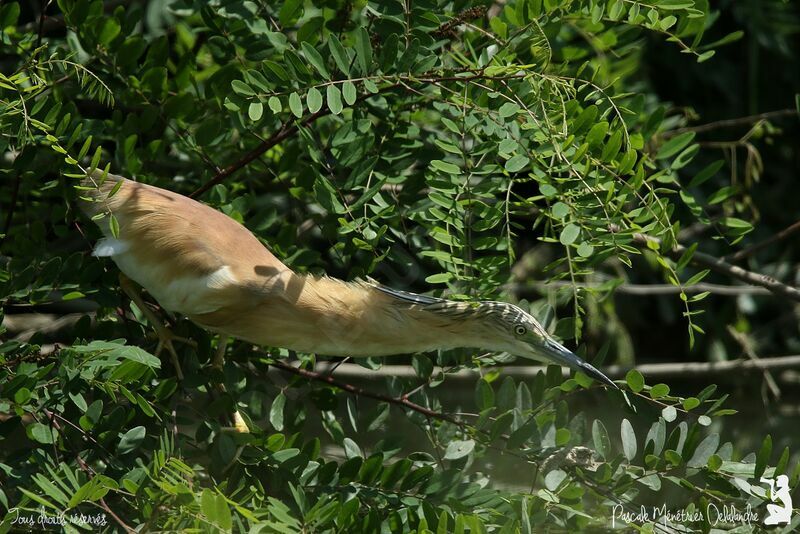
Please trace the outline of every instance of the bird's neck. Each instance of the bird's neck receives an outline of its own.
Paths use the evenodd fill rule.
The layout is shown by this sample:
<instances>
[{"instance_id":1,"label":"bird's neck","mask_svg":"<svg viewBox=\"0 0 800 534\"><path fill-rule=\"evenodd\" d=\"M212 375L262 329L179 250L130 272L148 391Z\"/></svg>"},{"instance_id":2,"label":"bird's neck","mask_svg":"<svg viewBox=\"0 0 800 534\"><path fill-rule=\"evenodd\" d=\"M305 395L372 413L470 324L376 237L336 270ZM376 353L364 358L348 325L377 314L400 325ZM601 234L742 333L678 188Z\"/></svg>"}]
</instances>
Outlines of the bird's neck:
<instances>
[{"instance_id":1,"label":"bird's neck","mask_svg":"<svg viewBox=\"0 0 800 534\"><path fill-rule=\"evenodd\" d=\"M307 329L307 346L297 346L296 350L343 356L382 356L461 347L481 347L480 337L468 319L457 323L443 320L439 315L426 311L419 306L402 302L365 282L345 282L331 278L302 277L301 289L295 307Z\"/></svg>"}]
</instances>

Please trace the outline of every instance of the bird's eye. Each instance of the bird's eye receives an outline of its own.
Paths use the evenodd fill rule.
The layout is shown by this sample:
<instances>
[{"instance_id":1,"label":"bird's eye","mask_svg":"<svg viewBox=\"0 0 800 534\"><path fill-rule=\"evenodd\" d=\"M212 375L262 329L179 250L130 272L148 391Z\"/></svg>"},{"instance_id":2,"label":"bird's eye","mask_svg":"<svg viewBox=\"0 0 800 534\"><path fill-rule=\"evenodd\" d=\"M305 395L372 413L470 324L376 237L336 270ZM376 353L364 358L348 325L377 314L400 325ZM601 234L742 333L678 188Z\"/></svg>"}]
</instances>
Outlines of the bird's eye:
<instances>
[{"instance_id":1,"label":"bird's eye","mask_svg":"<svg viewBox=\"0 0 800 534\"><path fill-rule=\"evenodd\" d=\"M519 324L514 327L514 331L516 335L521 336L525 335L527 332L527 328L523 325Z\"/></svg>"}]
</instances>

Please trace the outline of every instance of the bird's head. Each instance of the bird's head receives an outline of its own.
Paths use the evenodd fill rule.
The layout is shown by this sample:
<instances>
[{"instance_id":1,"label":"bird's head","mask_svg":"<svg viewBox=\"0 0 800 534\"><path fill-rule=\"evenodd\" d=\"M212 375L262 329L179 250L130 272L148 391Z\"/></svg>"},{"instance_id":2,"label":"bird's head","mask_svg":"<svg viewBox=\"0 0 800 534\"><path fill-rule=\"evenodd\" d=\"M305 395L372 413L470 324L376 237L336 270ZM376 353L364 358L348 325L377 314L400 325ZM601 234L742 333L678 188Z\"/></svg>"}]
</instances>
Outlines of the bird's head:
<instances>
[{"instance_id":1,"label":"bird's head","mask_svg":"<svg viewBox=\"0 0 800 534\"><path fill-rule=\"evenodd\" d=\"M463 342L458 346L475 346L489 350L507 352L516 356L565 366L580 371L601 382L616 388L616 384L600 371L566 348L549 335L534 317L517 306L509 303L492 301L474 302L453 301L409 293L380 286L379 289L435 317L440 328L463 336Z\"/></svg>"},{"instance_id":2,"label":"bird's head","mask_svg":"<svg viewBox=\"0 0 800 534\"><path fill-rule=\"evenodd\" d=\"M533 316L513 304L502 302L479 302L468 306L472 308L472 322L481 332L484 337L484 347L509 353L521 357L560 365L584 372L588 376L613 387L618 387L606 375L555 340L539 323Z\"/></svg>"}]
</instances>

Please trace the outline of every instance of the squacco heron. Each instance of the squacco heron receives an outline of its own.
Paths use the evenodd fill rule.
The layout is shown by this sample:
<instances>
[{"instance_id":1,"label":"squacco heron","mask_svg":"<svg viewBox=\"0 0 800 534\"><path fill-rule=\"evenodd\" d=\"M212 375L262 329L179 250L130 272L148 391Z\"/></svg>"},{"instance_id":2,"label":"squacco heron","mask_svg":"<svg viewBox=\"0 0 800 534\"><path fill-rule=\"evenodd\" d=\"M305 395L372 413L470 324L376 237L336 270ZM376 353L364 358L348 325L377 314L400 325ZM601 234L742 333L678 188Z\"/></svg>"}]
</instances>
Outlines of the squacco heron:
<instances>
[{"instance_id":1,"label":"squacco heron","mask_svg":"<svg viewBox=\"0 0 800 534\"><path fill-rule=\"evenodd\" d=\"M510 303L452 301L392 289L370 281L345 282L338 279L297 274L281 262L248 229L222 213L179 194L110 174L98 185L100 174L95 172L96 178L85 178L83 194L93 201L81 203L88 214L112 212L119 224L118 236L112 236L106 223L100 226L106 236L97 243L94 254L112 258L124 275L146 289L164 309L183 315L208 330L256 344L324 355L360 357L381 356L463 347L510 353L520 357L550 362L576 369L605 384L617 386L600 371L554 340L530 314ZM156 329L161 347L170 350L180 378L180 370L170 334L147 309L131 282L123 277L123 286ZM215 364L221 366L221 352Z\"/></svg>"}]
</instances>

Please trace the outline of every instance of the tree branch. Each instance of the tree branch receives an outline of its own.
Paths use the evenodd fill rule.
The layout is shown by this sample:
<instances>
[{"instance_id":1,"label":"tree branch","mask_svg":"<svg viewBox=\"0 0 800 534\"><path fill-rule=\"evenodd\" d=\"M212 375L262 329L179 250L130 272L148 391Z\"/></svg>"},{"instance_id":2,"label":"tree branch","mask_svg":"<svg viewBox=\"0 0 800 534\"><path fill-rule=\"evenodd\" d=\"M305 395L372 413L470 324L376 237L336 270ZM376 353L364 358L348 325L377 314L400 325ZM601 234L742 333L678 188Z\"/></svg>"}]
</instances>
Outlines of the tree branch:
<instances>
[{"instance_id":1,"label":"tree branch","mask_svg":"<svg viewBox=\"0 0 800 534\"><path fill-rule=\"evenodd\" d=\"M110 507L102 497L98 501L100 507L113 518L124 531L129 534L134 534L136 531L126 524ZM79 452L72 447L70 443L68 445L75 456L78 466L85 472L86 472L90 479L94 479L95 472L81 457ZM57 414L46 409L43 409L44 414L48 417L52 424L61 432L63 432L55 417ZM71 422L70 424L74 426Z\"/></svg>"},{"instance_id":2,"label":"tree branch","mask_svg":"<svg viewBox=\"0 0 800 534\"><path fill-rule=\"evenodd\" d=\"M750 256L766 247L786 238L787 237L800 230L800 221L797 221L786 228L778 232L769 238L737 252L729 257L724 257L724 259L733 262L737 262Z\"/></svg>"},{"instance_id":3,"label":"tree branch","mask_svg":"<svg viewBox=\"0 0 800 534\"><path fill-rule=\"evenodd\" d=\"M297 121L291 120L283 123L276 132L238 160L218 173L209 181L189 195L190 198L195 198L223 181L229 176L255 160L268 150L293 135L298 131ZM491 76L484 74L483 70L470 70L459 71L463 76L456 75L439 77L425 76L418 78L401 78L398 82L379 89L378 93L365 93L358 96L355 102L360 102L378 94L396 89L405 85L406 82L414 82L433 83L447 81L461 81L465 82L477 79L500 80L519 78L525 75L514 74L507 76ZM307 126L313 123L318 119L331 113L328 108L323 108L299 122L303 126Z\"/></svg>"},{"instance_id":4,"label":"tree branch","mask_svg":"<svg viewBox=\"0 0 800 534\"><path fill-rule=\"evenodd\" d=\"M679 128L665 133L663 137L671 137L686 132L691 132L700 133L710 131L717 129L732 127L743 125L748 125L759 121L795 115L798 115L797 110L787 108L738 118L716 121L702 125Z\"/></svg>"},{"instance_id":5,"label":"tree branch","mask_svg":"<svg viewBox=\"0 0 800 534\"><path fill-rule=\"evenodd\" d=\"M642 374L649 378L684 377L703 377L709 375L740 373L744 371L754 372L777 371L792 369L800 369L800 355L787 355L778 357L707 362L680 362L645 364L635 366ZM357 364L339 364L336 373L341 377L363 379L389 376L405 378L417 377L416 371L410 365L384 365L378 370L367 369ZM538 373L547 371L545 366L526 366L481 367L483 371L501 370L503 374L522 379L535 377ZM472 368L446 373L447 379L472 380L480 377L478 370ZM632 366L612 365L603 368L604 373L613 378L623 378ZM332 362L319 362L322 369L319 373L322 377ZM562 367L562 371L566 377L572 372L569 368ZM432 372L437 373L444 371L438 367Z\"/></svg>"},{"instance_id":6,"label":"tree branch","mask_svg":"<svg viewBox=\"0 0 800 534\"><path fill-rule=\"evenodd\" d=\"M796 302L800 302L800 291L796 287L785 284L770 276L744 269L726 262L724 260L696 250L690 260L692 264L709 269L752 285L764 287L774 294ZM634 244L642 248L649 248L647 243L655 243L659 248L661 245L661 239L641 233L634 233L633 238ZM688 250L684 246L678 244L670 250L666 251L666 255L677 261ZM612 227L611 232L618 231Z\"/></svg>"},{"instance_id":7,"label":"tree branch","mask_svg":"<svg viewBox=\"0 0 800 534\"><path fill-rule=\"evenodd\" d=\"M300 376L307 379L325 383L332 385L353 395L365 397L402 407L419 413L428 417L452 423L463 427L463 422L447 414L435 411L415 403L404 397L397 398L363 389L358 387L338 380L329 375L296 367L282 360L274 360L269 364L285 372ZM340 364L343 365L352 365L358 367L356 364Z\"/></svg>"},{"instance_id":8,"label":"tree branch","mask_svg":"<svg viewBox=\"0 0 800 534\"><path fill-rule=\"evenodd\" d=\"M767 288L749 285L727 285L702 282L682 289L686 294L693 294L705 292L724 296L757 295L771 294ZM681 293L682 288L669 284L641 284L623 283L613 288L612 292L640 296L664 295ZM510 284L503 287L513 291L535 290L544 294L548 289L558 289L564 287L572 288L576 287L588 289L601 289L604 285L600 283L581 283L573 284L572 282L555 280L548 282L533 282L525 284Z\"/></svg>"}]
</instances>

